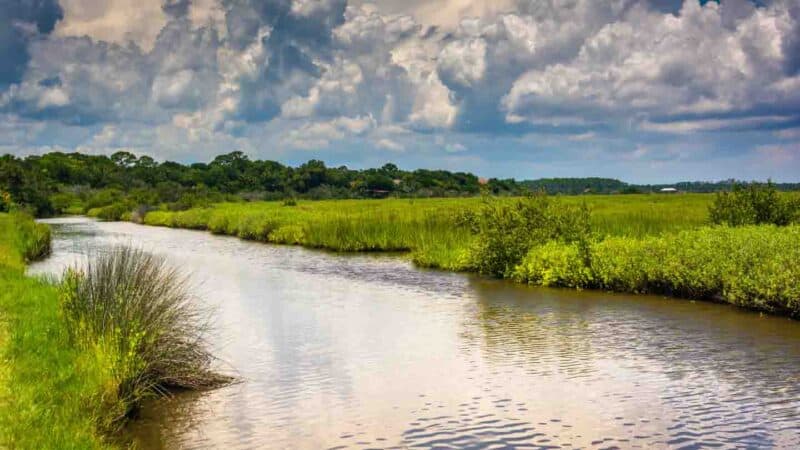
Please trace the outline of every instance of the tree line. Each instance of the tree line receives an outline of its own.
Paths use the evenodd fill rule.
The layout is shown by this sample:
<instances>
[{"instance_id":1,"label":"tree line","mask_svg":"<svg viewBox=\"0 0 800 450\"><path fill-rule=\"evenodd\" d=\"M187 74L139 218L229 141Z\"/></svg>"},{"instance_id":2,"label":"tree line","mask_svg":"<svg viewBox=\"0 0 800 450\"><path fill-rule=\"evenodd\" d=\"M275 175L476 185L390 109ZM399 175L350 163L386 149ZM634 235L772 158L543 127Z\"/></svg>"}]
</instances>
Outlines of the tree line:
<instances>
[{"instance_id":1,"label":"tree line","mask_svg":"<svg viewBox=\"0 0 800 450\"><path fill-rule=\"evenodd\" d=\"M520 195L533 191L543 191L552 194L619 194L656 192L663 187L674 187L683 192L714 192L730 190L738 183L734 180L715 182L687 182L670 185L636 185L609 178L547 178L523 181L511 179L482 179L472 173L419 169L407 172L390 163L379 168L351 169L345 166L329 167L322 161L311 160L297 167L266 160L252 160L242 152L236 151L218 156L208 163L183 164L171 161L159 162L148 156L138 156L121 150L109 156L56 152L22 158L11 155L0 156L0 211L8 210L14 205L22 205L39 216L67 213L84 213L91 209L113 205L131 209L142 205L165 206L175 211L222 201L278 200L295 198L326 199L400 197L445 197L474 196L484 193L495 195ZM800 183L775 184L778 190L799 190Z\"/></svg>"},{"instance_id":2,"label":"tree line","mask_svg":"<svg viewBox=\"0 0 800 450\"><path fill-rule=\"evenodd\" d=\"M117 203L140 205L169 205L171 209L187 209L191 207L221 201L258 200L275 200L291 198L325 199L376 198L389 196L432 197L473 196L485 189L496 195L518 195L527 189L515 180L483 180L470 173L420 169L411 171L402 170L390 163L378 168L358 170L344 166L328 167L320 160L311 160L295 168L273 161L251 160L244 153L237 151L218 156L209 163L182 164L170 161L158 162L152 158L121 151L110 156L55 152L21 158L11 155L0 156L0 210L8 209L12 203L26 206L39 216L88 210Z\"/></svg>"}]
</instances>

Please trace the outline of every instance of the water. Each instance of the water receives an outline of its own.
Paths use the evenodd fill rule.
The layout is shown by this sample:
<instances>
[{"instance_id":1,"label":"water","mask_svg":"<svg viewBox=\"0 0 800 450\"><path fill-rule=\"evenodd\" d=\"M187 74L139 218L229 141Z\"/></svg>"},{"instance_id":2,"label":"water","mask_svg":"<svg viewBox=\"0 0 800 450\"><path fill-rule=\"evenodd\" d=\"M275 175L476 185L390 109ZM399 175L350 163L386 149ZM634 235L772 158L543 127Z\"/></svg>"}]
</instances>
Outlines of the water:
<instances>
[{"instance_id":1,"label":"water","mask_svg":"<svg viewBox=\"0 0 800 450\"><path fill-rule=\"evenodd\" d=\"M532 288L471 276L415 269L403 258L382 256L343 256L293 247L270 246L192 231L145 227L124 223L102 223L81 219L54 220L54 256L31 267L33 273L59 273L64 267L118 243L132 244L163 255L191 276L200 301L216 309L215 353L243 379L242 383L212 392L183 394L148 404L128 433L141 448L437 448L800 448L800 323L781 318L761 316L727 306L653 297Z\"/></svg>"}]
</instances>

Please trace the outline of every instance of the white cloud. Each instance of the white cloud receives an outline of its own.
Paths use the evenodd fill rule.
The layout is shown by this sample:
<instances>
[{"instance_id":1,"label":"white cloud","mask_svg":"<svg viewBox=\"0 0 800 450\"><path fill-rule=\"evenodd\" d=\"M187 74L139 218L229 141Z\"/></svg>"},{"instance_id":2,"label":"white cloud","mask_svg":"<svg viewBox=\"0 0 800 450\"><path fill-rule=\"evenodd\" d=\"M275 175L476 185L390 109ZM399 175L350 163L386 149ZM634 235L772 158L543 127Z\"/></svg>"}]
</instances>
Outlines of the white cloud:
<instances>
[{"instance_id":1,"label":"white cloud","mask_svg":"<svg viewBox=\"0 0 800 450\"><path fill-rule=\"evenodd\" d=\"M379 140L375 145L379 148L395 152L401 152L405 150L405 147L401 144L397 142L390 139L385 138Z\"/></svg>"},{"instance_id":2,"label":"white cloud","mask_svg":"<svg viewBox=\"0 0 800 450\"><path fill-rule=\"evenodd\" d=\"M163 10L160 1L146 0L59 0L65 17L56 25L56 34L60 36L88 36L95 40L100 40L125 45L130 41L148 51L152 48L159 33L167 21L167 17Z\"/></svg>"}]
</instances>

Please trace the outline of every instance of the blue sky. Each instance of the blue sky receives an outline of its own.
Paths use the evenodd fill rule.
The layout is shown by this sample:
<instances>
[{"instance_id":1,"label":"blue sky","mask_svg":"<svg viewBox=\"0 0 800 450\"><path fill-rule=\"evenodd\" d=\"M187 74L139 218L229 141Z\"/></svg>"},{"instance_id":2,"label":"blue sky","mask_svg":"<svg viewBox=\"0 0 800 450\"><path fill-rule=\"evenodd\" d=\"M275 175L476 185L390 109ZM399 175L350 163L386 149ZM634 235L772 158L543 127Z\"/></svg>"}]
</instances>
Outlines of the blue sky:
<instances>
[{"instance_id":1,"label":"blue sky","mask_svg":"<svg viewBox=\"0 0 800 450\"><path fill-rule=\"evenodd\" d=\"M498 177L607 176L634 182L668 182L680 180L749 179L800 180L800 0L710 2L661 0L203 0L9 0L0 13L0 153L27 155L56 150L108 154L121 150L184 162L206 161L220 153L241 149L252 157L296 164L314 158L358 168L393 162L404 168L445 168Z\"/></svg>"}]
</instances>

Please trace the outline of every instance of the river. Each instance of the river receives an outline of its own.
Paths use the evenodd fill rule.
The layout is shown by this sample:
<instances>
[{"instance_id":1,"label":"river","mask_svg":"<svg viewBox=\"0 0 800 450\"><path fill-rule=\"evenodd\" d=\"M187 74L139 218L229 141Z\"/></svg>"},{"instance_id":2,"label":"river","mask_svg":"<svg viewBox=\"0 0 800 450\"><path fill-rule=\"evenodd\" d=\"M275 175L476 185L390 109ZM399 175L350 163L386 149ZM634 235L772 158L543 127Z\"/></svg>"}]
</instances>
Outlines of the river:
<instances>
[{"instance_id":1,"label":"river","mask_svg":"<svg viewBox=\"0 0 800 450\"><path fill-rule=\"evenodd\" d=\"M70 218L47 221L54 229L53 256L29 268L34 274L54 274L116 244L130 244L164 256L189 276L198 302L213 309L215 329L210 342L222 365L243 379L239 384L210 392L177 394L174 398L149 402L127 432L139 448L284 448L301 449L388 448L455 449L502 448L800 448L800 322L748 312L730 306L655 297L534 288L462 274L420 270L401 257L382 255L340 255L294 247L266 245L200 232Z\"/></svg>"}]
</instances>

